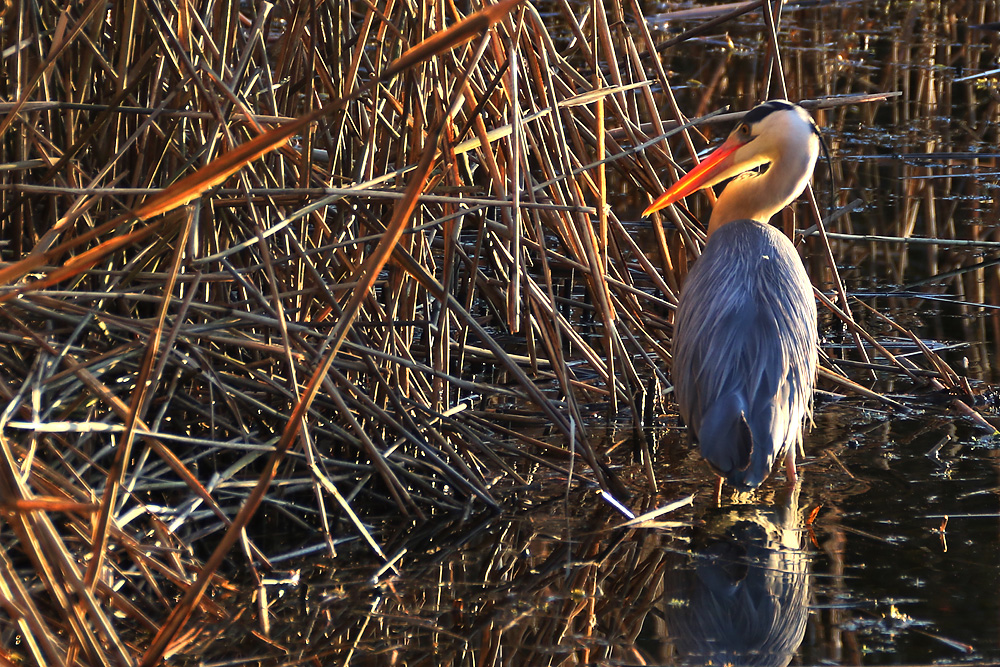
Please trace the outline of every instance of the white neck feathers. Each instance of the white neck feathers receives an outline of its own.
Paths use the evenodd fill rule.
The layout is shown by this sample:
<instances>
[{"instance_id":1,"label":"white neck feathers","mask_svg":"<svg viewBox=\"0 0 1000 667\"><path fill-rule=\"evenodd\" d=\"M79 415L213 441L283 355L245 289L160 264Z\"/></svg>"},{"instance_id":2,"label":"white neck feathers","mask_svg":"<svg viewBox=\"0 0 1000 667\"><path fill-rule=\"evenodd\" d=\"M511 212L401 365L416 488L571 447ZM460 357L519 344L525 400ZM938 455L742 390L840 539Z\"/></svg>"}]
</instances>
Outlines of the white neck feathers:
<instances>
[{"instance_id":1,"label":"white neck feathers","mask_svg":"<svg viewBox=\"0 0 1000 667\"><path fill-rule=\"evenodd\" d=\"M710 218L709 235L720 226L734 220L749 219L767 223L774 214L781 210L802 193L812 173L819 151L819 140L811 120L803 109L795 107L795 111L773 113L760 121L754 132L756 136L733 154L733 169L742 165L745 170L764 163L771 163L763 173L743 173L732 180L720 195Z\"/></svg>"}]
</instances>

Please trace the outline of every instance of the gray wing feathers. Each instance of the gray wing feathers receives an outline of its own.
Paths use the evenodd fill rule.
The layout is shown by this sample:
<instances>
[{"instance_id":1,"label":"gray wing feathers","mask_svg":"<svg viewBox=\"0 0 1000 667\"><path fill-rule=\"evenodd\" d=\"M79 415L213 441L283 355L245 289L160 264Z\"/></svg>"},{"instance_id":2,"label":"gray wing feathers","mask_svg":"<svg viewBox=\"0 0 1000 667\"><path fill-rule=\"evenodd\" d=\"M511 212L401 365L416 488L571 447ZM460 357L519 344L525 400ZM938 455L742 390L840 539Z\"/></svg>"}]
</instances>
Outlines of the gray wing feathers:
<instances>
[{"instance_id":1,"label":"gray wing feathers","mask_svg":"<svg viewBox=\"0 0 1000 667\"><path fill-rule=\"evenodd\" d=\"M755 488L767 477L775 460L789 448L799 444L803 419L810 414L817 353L816 312L812 289L793 245L772 227L751 221L735 221L718 229L688 276L676 317L673 378L680 411L707 461L732 484L741 488Z\"/></svg>"},{"instance_id":2,"label":"gray wing feathers","mask_svg":"<svg viewBox=\"0 0 1000 667\"><path fill-rule=\"evenodd\" d=\"M715 401L711 403L700 421L699 439L703 456L706 460L710 461L715 469L728 471L739 470L746 470L750 464L753 441L752 431L745 417L749 410L745 397L736 391L718 397Z\"/></svg>"}]
</instances>

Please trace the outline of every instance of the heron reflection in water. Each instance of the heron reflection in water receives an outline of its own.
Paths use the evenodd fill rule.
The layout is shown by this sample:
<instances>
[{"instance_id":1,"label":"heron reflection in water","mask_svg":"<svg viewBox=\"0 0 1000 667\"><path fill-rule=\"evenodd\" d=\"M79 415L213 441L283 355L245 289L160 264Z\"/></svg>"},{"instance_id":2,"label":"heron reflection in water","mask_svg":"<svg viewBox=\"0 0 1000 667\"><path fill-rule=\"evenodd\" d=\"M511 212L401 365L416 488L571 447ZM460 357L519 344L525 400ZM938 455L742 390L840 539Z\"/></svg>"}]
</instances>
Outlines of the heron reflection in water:
<instances>
[{"instance_id":1,"label":"heron reflection in water","mask_svg":"<svg viewBox=\"0 0 1000 667\"><path fill-rule=\"evenodd\" d=\"M674 648L681 665L785 666L790 663L804 638L809 610L809 558L803 547L802 518L795 489L783 507L732 506L711 511L705 528L699 528L692 536L692 548L689 554L677 554L667 568L664 597L658 606L663 620L661 627L661 653L668 654Z\"/></svg>"},{"instance_id":2,"label":"heron reflection in water","mask_svg":"<svg viewBox=\"0 0 1000 667\"><path fill-rule=\"evenodd\" d=\"M810 415L817 360L817 316L812 287L793 244L767 221L802 193L813 170L821 144L818 129L806 111L791 102L774 99L748 111L724 143L646 209L645 216L692 193L735 176L719 197L710 218L707 245L689 274L682 290L675 320L672 376L680 413L709 465L727 482L740 491L754 490L767 478L776 460L784 456L789 484L796 480L795 458L801 444L803 421ZM770 166L761 173L747 171L765 164Z\"/></svg>"}]
</instances>

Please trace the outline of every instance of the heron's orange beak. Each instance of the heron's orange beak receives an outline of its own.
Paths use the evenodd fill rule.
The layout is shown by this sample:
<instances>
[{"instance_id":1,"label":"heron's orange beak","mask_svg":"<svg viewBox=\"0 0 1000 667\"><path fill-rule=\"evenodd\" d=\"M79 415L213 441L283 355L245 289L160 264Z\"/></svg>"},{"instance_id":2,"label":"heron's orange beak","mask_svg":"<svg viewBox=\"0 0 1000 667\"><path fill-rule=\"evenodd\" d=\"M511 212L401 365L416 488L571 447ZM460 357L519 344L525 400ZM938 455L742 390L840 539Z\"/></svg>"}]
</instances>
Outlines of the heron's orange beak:
<instances>
[{"instance_id":1,"label":"heron's orange beak","mask_svg":"<svg viewBox=\"0 0 1000 667\"><path fill-rule=\"evenodd\" d=\"M726 141L647 207L642 214L643 218L693 193L702 188L723 169L728 166L724 161L747 142L738 139L734 136L730 136Z\"/></svg>"}]
</instances>

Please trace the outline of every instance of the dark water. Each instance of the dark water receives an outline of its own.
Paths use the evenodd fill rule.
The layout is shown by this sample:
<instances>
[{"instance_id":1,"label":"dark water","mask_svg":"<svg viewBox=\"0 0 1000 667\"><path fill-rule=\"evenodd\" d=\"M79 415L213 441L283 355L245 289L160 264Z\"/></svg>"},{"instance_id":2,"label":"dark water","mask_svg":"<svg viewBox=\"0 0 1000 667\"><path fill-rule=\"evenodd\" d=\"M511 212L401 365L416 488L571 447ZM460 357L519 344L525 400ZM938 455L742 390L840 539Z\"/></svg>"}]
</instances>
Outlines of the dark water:
<instances>
[{"instance_id":1,"label":"dark water","mask_svg":"<svg viewBox=\"0 0 1000 667\"><path fill-rule=\"evenodd\" d=\"M909 413L856 399L818 402L815 428L807 436L802 486L790 492L780 472L750 498L713 500L713 477L668 418L651 430L656 494L632 454L631 434L609 427L604 447L632 497L624 501L637 515L693 494L692 502L660 517L655 527L622 527L626 519L596 492L543 465L519 471L531 485L508 494L510 514L445 517L417 526L384 520L373 524L398 574L358 541L342 545L336 561L304 564L301 585L287 589L274 606L276 641L356 664L714 664L771 665L988 664L1000 657L1000 438L947 411L944 398L895 376L879 376L876 386L912 409ZM853 293L942 349L942 358L969 375L990 416L997 341L995 268L949 275L951 271L996 258L996 118L999 98L995 79L957 80L996 66L997 38L968 24L999 19L994 4L973 2L873 2L786 10L780 29L790 99L808 99L830 94L899 90L903 94L892 102L830 110L817 115L834 152L837 205L861 198L861 206L831 226L831 231L859 237L834 241L842 277ZM765 89L766 57L757 13L663 56L676 75L678 102L693 115L727 104L744 109L773 94ZM916 245L860 239L871 232L887 236L952 237L984 245ZM857 318L901 354L914 350L912 344L859 308ZM834 322L821 322L826 353L851 357ZM634 193L623 193L622 208L639 207ZM660 39L691 25L668 25ZM818 190L831 189L829 177L819 175ZM858 382L875 383L859 371Z\"/></svg>"}]
</instances>

